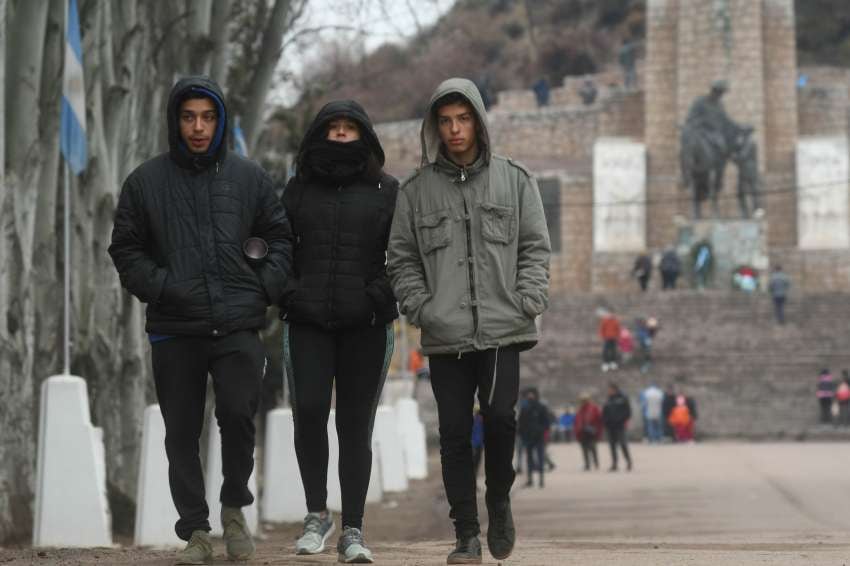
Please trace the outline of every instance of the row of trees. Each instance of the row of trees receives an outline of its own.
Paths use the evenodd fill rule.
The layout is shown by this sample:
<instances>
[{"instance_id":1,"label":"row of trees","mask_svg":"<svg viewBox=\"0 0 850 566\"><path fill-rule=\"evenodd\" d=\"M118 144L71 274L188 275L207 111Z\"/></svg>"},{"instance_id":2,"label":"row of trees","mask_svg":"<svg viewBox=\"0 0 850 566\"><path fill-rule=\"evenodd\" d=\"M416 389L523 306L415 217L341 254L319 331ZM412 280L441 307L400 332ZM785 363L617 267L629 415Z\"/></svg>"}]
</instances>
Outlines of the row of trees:
<instances>
[{"instance_id":1,"label":"row of trees","mask_svg":"<svg viewBox=\"0 0 850 566\"><path fill-rule=\"evenodd\" d=\"M190 73L208 73L225 87L234 112L240 113L249 148L253 146L261 133L264 102L273 83L283 41L303 13L308 0L183 0L164 2L133 0L79 0L84 62L89 162L84 174L72 180L72 373L87 378L94 423L104 428L109 489L113 501L134 499L142 414L145 404L152 399L141 305L123 292L106 251L110 241L113 212L123 179L141 162L166 148L164 104L175 77ZM31 530L40 381L61 371L63 244L59 123L64 50L65 0L0 0L0 83L4 88L0 103L0 225L0 394L0 540L28 539Z\"/></svg>"}]
</instances>

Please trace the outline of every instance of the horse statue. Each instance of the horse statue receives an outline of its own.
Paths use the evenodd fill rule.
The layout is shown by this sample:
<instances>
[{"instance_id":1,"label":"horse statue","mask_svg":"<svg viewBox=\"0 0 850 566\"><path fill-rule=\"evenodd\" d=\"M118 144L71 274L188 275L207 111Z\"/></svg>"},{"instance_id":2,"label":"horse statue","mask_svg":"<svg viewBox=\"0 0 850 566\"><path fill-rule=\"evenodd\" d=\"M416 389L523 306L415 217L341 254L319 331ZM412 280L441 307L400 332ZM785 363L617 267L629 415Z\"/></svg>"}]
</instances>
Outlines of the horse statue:
<instances>
[{"instance_id":1,"label":"horse statue","mask_svg":"<svg viewBox=\"0 0 850 566\"><path fill-rule=\"evenodd\" d=\"M738 146L743 140L741 135L748 127L727 127L728 133L723 135L686 124L681 128L680 147L680 163L683 189L692 190L694 218L698 219L702 217L701 204L710 198L712 205L712 212L715 217L719 216L718 196L722 190L724 174L727 161L734 156L738 150Z\"/></svg>"}]
</instances>

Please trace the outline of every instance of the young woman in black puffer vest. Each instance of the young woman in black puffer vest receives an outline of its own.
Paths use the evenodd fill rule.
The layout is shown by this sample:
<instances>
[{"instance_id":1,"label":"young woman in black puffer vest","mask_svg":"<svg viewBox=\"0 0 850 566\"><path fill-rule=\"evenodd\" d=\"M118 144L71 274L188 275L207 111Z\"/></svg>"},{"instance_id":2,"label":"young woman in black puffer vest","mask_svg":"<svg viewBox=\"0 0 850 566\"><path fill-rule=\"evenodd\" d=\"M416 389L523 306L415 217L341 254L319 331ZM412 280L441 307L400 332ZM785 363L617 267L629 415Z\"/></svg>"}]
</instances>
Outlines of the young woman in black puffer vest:
<instances>
[{"instance_id":1,"label":"young woman in black puffer vest","mask_svg":"<svg viewBox=\"0 0 850 566\"><path fill-rule=\"evenodd\" d=\"M362 517L371 471L371 437L374 418L393 349L393 320L398 317L397 305L385 269L387 244L398 187L397 180L383 173L384 153L365 110L355 101L335 101L326 105L318 114L305 135L298 152L296 174L284 191L283 202L295 236L293 274L280 306L284 325L284 358L295 422L295 445L308 508L303 534L296 543L296 554L319 554L334 529L334 519L327 509L328 421L334 383L336 390L336 427L339 440L342 503L341 532L338 547L340 562L372 562L371 554L362 538Z\"/></svg>"}]
</instances>

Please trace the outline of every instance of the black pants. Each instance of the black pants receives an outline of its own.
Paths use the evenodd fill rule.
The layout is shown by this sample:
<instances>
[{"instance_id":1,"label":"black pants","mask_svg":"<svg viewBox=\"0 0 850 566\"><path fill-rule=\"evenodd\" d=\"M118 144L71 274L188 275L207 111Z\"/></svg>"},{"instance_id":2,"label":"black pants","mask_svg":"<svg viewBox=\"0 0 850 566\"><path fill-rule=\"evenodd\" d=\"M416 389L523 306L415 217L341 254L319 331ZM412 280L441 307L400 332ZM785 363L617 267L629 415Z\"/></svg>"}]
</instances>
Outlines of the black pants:
<instances>
[{"instance_id":1,"label":"black pants","mask_svg":"<svg viewBox=\"0 0 850 566\"><path fill-rule=\"evenodd\" d=\"M593 467L598 469L598 457L596 443L596 439L591 435L582 435L580 442L581 446L584 463L584 468L588 471L591 467L591 463Z\"/></svg>"},{"instance_id":2,"label":"black pants","mask_svg":"<svg viewBox=\"0 0 850 566\"><path fill-rule=\"evenodd\" d=\"M784 308L786 297L773 297L774 312L776 319L779 324L784 324L785 322Z\"/></svg>"},{"instance_id":3,"label":"black pants","mask_svg":"<svg viewBox=\"0 0 850 566\"><path fill-rule=\"evenodd\" d=\"M309 512L321 512L327 508L327 474L329 453L327 427L334 386L336 390L336 426L339 443L339 474L342 499L342 525L361 529L367 491L371 474L372 455L371 442L374 419L393 349L393 332L390 326L365 327L338 331L327 331L310 325L286 324L284 328L284 357L295 424L295 447Z\"/></svg>"},{"instance_id":4,"label":"black pants","mask_svg":"<svg viewBox=\"0 0 850 566\"><path fill-rule=\"evenodd\" d=\"M612 461L611 468L616 470L618 466L618 458L617 447L620 447L629 468L631 468L631 459L628 447L625 425L620 425L606 428Z\"/></svg>"},{"instance_id":5,"label":"black pants","mask_svg":"<svg viewBox=\"0 0 850 566\"><path fill-rule=\"evenodd\" d=\"M617 362L618 356L617 340L605 340L603 344L602 359L604 363L612 363Z\"/></svg>"},{"instance_id":6,"label":"black pants","mask_svg":"<svg viewBox=\"0 0 850 566\"><path fill-rule=\"evenodd\" d=\"M224 506L239 508L252 504L254 498L247 485L254 466L255 427L254 418L258 407L262 380L266 362L264 347L256 331L241 331L222 337L177 337L154 343L152 347L152 362L156 391L166 430L165 448L169 464L169 481L172 497L179 515L175 530L180 539L188 540L194 530L210 531L203 475L199 454L199 440L203 426L208 374L212 376L216 407L215 412L222 438L222 453L223 483L219 499Z\"/></svg>"},{"instance_id":7,"label":"black pants","mask_svg":"<svg viewBox=\"0 0 850 566\"><path fill-rule=\"evenodd\" d=\"M442 472L446 495L451 508L450 516L454 521L457 536L466 537L480 534L478 518L471 438L474 399L477 391L484 427L486 498L488 504L502 502L508 496L515 477L512 461L516 434L515 407L518 399L519 377L519 353L514 347L465 353L460 357L456 354L430 356L431 382L438 409Z\"/></svg>"},{"instance_id":8,"label":"black pants","mask_svg":"<svg viewBox=\"0 0 850 566\"><path fill-rule=\"evenodd\" d=\"M662 279L662 288L666 290L669 289L676 289L676 282L678 277L678 273L666 271L661 271Z\"/></svg>"},{"instance_id":9,"label":"black pants","mask_svg":"<svg viewBox=\"0 0 850 566\"><path fill-rule=\"evenodd\" d=\"M824 424L830 424L832 421L832 411L831 411L833 400L831 397L821 397L819 401L821 412L820 422Z\"/></svg>"},{"instance_id":10,"label":"black pants","mask_svg":"<svg viewBox=\"0 0 850 566\"><path fill-rule=\"evenodd\" d=\"M526 439L524 442L527 453L527 485L532 485L533 481L533 471L539 472L539 484L542 486L544 482L544 471L546 463L545 450L545 444L542 438L538 439Z\"/></svg>"}]
</instances>

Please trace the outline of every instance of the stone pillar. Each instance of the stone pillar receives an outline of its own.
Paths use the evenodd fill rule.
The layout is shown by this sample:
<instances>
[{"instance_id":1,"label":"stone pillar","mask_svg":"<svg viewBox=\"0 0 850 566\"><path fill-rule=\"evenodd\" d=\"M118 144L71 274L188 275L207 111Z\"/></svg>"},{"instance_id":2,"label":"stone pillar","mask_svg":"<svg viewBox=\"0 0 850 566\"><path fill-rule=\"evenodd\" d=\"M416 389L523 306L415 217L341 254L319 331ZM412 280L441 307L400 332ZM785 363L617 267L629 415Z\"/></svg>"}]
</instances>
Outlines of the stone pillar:
<instances>
[{"instance_id":1,"label":"stone pillar","mask_svg":"<svg viewBox=\"0 0 850 566\"><path fill-rule=\"evenodd\" d=\"M679 0L649 0L647 15L647 58L645 74L645 140L648 154L647 221L647 238L649 247L662 247L674 243L676 235L676 229L672 220L679 210L679 203L683 195L678 189L678 142L677 113L672 110L678 108L677 67Z\"/></svg>"},{"instance_id":2,"label":"stone pillar","mask_svg":"<svg viewBox=\"0 0 850 566\"><path fill-rule=\"evenodd\" d=\"M798 132L797 70L794 7L794 0L764 0L763 26L764 48L765 137L767 144L762 152L770 177L762 184L766 192L763 204L770 218L768 240L771 246L796 246L797 223L796 201L793 190L795 175L795 155Z\"/></svg>"}]
</instances>

